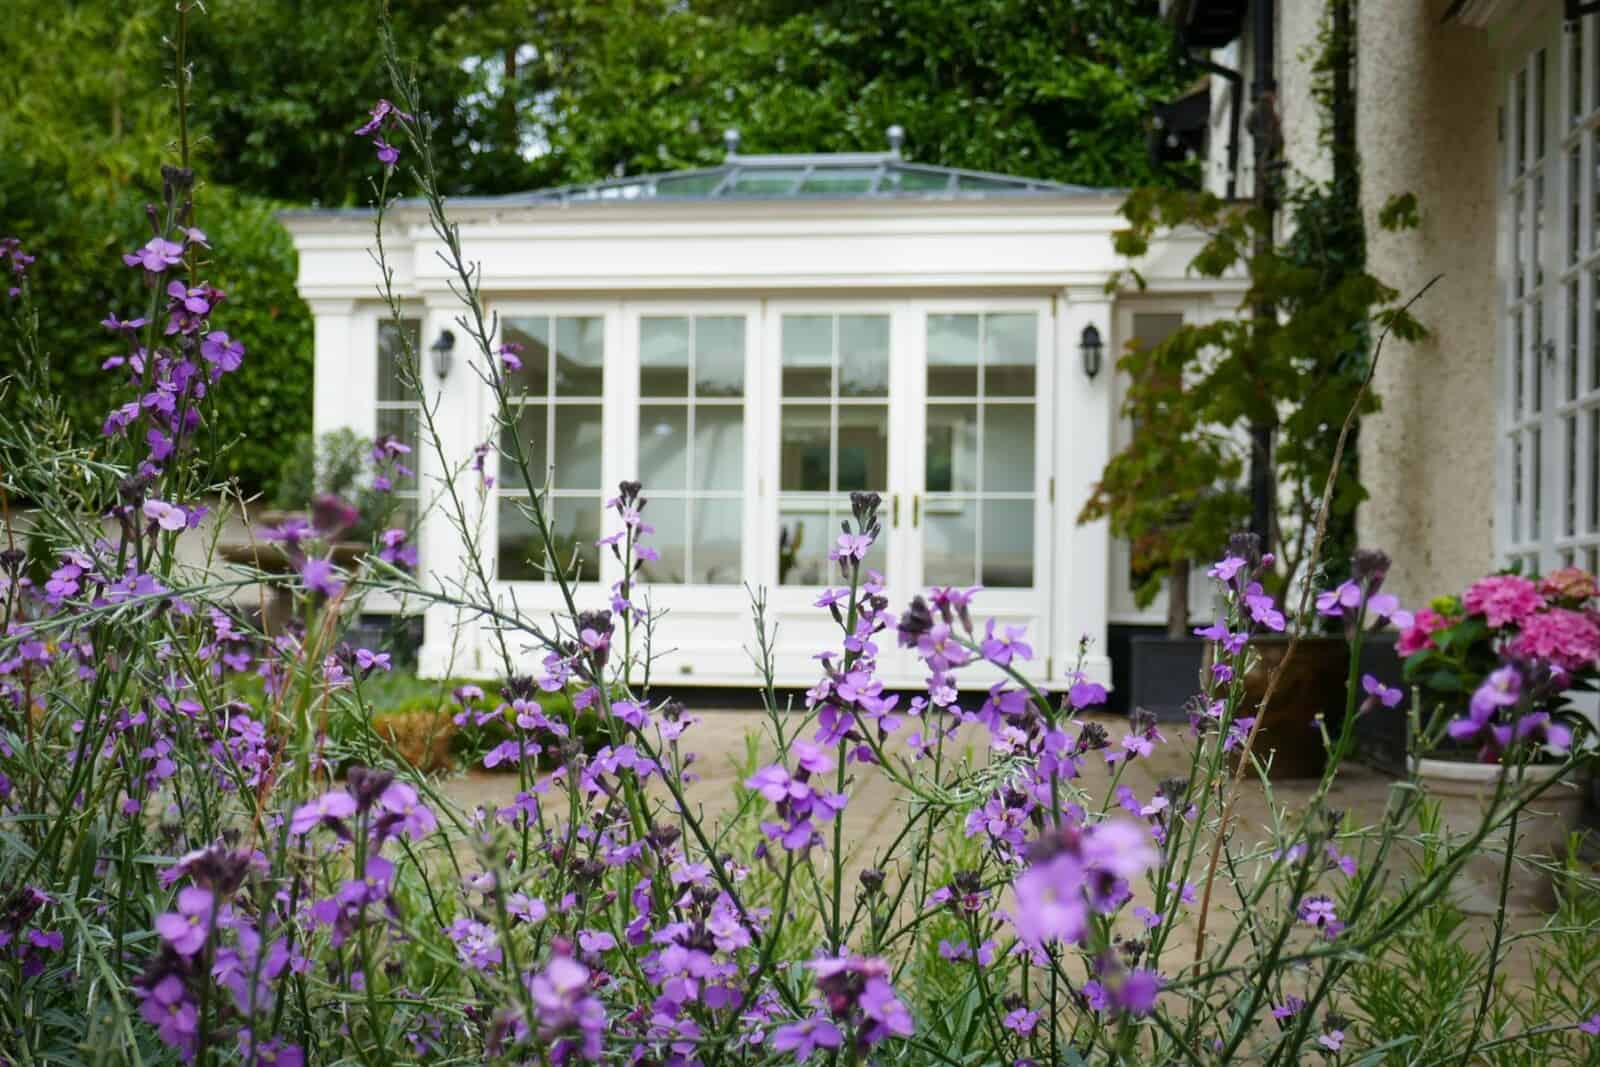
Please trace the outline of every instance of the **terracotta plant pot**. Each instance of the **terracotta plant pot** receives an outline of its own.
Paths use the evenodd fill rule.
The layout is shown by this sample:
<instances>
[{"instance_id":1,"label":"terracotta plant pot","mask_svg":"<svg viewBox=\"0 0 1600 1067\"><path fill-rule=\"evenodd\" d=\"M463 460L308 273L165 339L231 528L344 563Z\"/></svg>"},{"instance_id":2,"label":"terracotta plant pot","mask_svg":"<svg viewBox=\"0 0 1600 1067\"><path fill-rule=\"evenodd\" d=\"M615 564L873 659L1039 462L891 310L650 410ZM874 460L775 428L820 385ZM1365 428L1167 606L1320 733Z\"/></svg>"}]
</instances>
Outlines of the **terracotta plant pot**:
<instances>
[{"instance_id":1,"label":"terracotta plant pot","mask_svg":"<svg viewBox=\"0 0 1600 1067\"><path fill-rule=\"evenodd\" d=\"M1340 637L1304 637L1299 641L1278 682L1271 705L1256 735L1252 750L1258 759L1270 762L1270 780L1320 777L1326 765L1326 755L1317 722L1319 715L1327 721L1330 735L1335 732L1345 704L1345 688L1349 664L1348 644ZM1245 697L1240 716L1252 715L1264 696L1271 673L1284 658L1290 644L1287 637L1256 638L1251 644L1258 654L1257 663L1244 680Z\"/></svg>"},{"instance_id":2,"label":"terracotta plant pot","mask_svg":"<svg viewBox=\"0 0 1600 1067\"><path fill-rule=\"evenodd\" d=\"M1478 828L1494 797L1497 781L1504 772L1502 765L1423 757L1414 761L1417 775L1430 798L1439 802L1441 820L1452 835L1466 835ZM1522 811L1518 821L1516 851L1520 857L1565 857L1569 834L1578 827L1584 800L1579 782L1569 777L1551 786ZM1508 829L1504 827L1484 840L1481 853L1469 860L1451 889L1458 905L1471 914L1493 914L1496 910ZM1514 867L1507 907L1517 913L1533 913L1551 910L1555 902L1552 879L1542 872ZM1549 781L1561 767L1533 765L1524 770L1524 786Z\"/></svg>"},{"instance_id":3,"label":"terracotta plant pot","mask_svg":"<svg viewBox=\"0 0 1600 1067\"><path fill-rule=\"evenodd\" d=\"M372 723L374 731L391 742L405 760L420 771L429 772L445 770L451 766L450 746L457 729L450 714L446 712L413 711L373 716Z\"/></svg>"}]
</instances>

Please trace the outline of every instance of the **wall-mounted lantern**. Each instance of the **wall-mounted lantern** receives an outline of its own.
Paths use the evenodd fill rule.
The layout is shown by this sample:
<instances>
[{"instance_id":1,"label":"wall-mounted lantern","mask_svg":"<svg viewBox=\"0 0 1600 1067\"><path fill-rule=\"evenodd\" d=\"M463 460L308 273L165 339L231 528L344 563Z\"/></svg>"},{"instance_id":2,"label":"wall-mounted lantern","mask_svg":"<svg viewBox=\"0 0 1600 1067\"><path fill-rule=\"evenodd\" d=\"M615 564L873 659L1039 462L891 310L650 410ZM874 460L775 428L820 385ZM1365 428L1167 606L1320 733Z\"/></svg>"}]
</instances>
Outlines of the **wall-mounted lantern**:
<instances>
[{"instance_id":1,"label":"wall-mounted lantern","mask_svg":"<svg viewBox=\"0 0 1600 1067\"><path fill-rule=\"evenodd\" d=\"M446 329L441 331L438 337L431 347L434 359L434 369L437 377L442 381L448 377L453 361L453 351L455 344L455 336L451 330Z\"/></svg>"},{"instance_id":2,"label":"wall-mounted lantern","mask_svg":"<svg viewBox=\"0 0 1600 1067\"><path fill-rule=\"evenodd\" d=\"M1084 373L1092 381L1099 373L1102 364L1103 342L1100 333L1094 324L1090 323L1083 328L1080 341L1080 352Z\"/></svg>"}]
</instances>

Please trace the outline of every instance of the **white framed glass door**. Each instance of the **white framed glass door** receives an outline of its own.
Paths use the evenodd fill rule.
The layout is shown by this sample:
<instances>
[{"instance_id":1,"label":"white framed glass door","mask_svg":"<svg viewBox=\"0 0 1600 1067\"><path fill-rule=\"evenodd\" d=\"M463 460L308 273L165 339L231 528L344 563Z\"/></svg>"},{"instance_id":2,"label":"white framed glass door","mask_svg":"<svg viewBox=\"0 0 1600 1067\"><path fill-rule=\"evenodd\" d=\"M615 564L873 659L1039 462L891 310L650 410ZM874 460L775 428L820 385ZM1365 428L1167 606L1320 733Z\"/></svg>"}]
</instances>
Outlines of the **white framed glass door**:
<instances>
[{"instance_id":1,"label":"white framed glass door","mask_svg":"<svg viewBox=\"0 0 1600 1067\"><path fill-rule=\"evenodd\" d=\"M838 583L838 566L827 561L854 489L880 492L883 533L867 563L885 576L887 594L896 610L933 586L984 587L978 611L1004 625L1025 625L1039 657L1025 669L1040 680L1047 676L1049 643L1050 425L1044 408L1052 387L1050 302L1042 299L858 302L769 302L764 333L769 390L766 475L768 576L787 636L780 645L781 666L787 671L816 670L809 657L821 649L838 647L831 620L812 605L820 588ZM881 673L893 684L915 684L926 672L916 659L886 635L880 642Z\"/></svg>"},{"instance_id":2,"label":"white framed glass door","mask_svg":"<svg viewBox=\"0 0 1600 1067\"><path fill-rule=\"evenodd\" d=\"M1053 421L1047 416L1054 378L1051 304L1039 298L916 302L909 317L912 372L908 384L906 438L919 444L908 458L911 531L908 565L921 591L931 587L981 588L977 614L1003 626L1025 626L1036 659L1014 666L1041 681L1050 675L1050 547L1054 518L1051 462Z\"/></svg>"}]
</instances>

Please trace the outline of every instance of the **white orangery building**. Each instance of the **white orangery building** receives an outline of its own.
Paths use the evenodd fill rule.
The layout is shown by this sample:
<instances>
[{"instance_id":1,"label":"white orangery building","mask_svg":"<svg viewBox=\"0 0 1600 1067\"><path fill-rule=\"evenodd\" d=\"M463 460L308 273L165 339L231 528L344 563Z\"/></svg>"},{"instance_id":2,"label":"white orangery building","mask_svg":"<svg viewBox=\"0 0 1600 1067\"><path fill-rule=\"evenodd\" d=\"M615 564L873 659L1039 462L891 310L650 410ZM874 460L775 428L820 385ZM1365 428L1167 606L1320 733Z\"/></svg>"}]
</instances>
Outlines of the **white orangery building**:
<instances>
[{"instance_id":1,"label":"white orangery building","mask_svg":"<svg viewBox=\"0 0 1600 1067\"><path fill-rule=\"evenodd\" d=\"M1159 620L1133 608L1125 554L1101 524L1077 525L1076 515L1119 437L1115 354L1139 336L1151 341L1182 320L1234 314L1239 294L1186 274L1192 243L1171 239L1140 266L1147 289L1108 293L1120 193L908 163L894 150L879 154L728 156L722 166L505 197L452 200L449 207L503 340L523 345L518 428L536 461L550 467L553 516L562 538L579 547L591 606L603 607L618 565L592 544L616 522L603 505L624 478L643 481L659 560L646 567L653 607L668 612L655 677L693 685L752 682L749 586L766 586L779 632L779 684L808 685L817 676L813 653L838 641L830 618L812 603L832 577L826 555L855 489L881 492L885 532L872 557L896 606L930 585L984 586L980 614L1027 627L1037 655L1027 667L1043 684L1063 684L1088 634L1088 672L1109 680L1108 626ZM394 380L395 327L377 295L372 212L308 210L284 215L300 256L299 287L315 315L315 429L416 435L417 404ZM491 393L470 365L450 276L421 204L403 203L389 214L386 246L438 407L445 460L420 448L420 496L436 495L443 470L466 468L476 446L496 439ZM555 587L541 580L514 478L500 479L475 518L501 592L527 613L556 608ZM420 669L433 676L494 671L487 632L439 605L426 611ZM419 540L424 580L453 589L464 570L464 542L444 513L424 506ZM885 682L914 685L924 675L910 655L885 650ZM1085 359L1085 334L1102 340L1105 371ZM455 341L453 361L434 351L448 330Z\"/></svg>"}]
</instances>

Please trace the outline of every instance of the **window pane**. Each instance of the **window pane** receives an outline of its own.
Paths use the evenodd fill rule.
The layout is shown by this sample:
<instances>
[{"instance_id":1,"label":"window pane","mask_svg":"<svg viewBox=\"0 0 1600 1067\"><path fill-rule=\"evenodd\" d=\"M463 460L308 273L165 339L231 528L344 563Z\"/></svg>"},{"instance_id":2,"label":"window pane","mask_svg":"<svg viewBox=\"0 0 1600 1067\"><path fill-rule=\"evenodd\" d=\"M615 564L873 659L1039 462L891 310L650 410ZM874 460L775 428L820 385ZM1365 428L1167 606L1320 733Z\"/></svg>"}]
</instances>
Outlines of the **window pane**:
<instances>
[{"instance_id":1,"label":"window pane","mask_svg":"<svg viewBox=\"0 0 1600 1067\"><path fill-rule=\"evenodd\" d=\"M684 397L688 395L689 366L689 323L687 317L648 317L640 319L640 388L642 396Z\"/></svg>"},{"instance_id":2,"label":"window pane","mask_svg":"<svg viewBox=\"0 0 1600 1067\"><path fill-rule=\"evenodd\" d=\"M535 483L534 488L543 488L546 479L547 455L547 407L545 403L532 402L522 405L512 426L502 428L501 452L504 457L514 456L516 452L512 441L513 435L522 442L523 450L528 462L529 474ZM510 459L502 458L500 462L500 487L507 490L521 490L529 488L522 484L521 475Z\"/></svg>"},{"instance_id":3,"label":"window pane","mask_svg":"<svg viewBox=\"0 0 1600 1067\"><path fill-rule=\"evenodd\" d=\"M648 502L643 514L644 521L655 530L644 538L644 544L656 551L660 558L655 561L645 561L641 567L646 581L656 583L684 583L687 567L688 534L685 519L685 502L678 498L651 497L647 490L645 494Z\"/></svg>"},{"instance_id":4,"label":"window pane","mask_svg":"<svg viewBox=\"0 0 1600 1067\"><path fill-rule=\"evenodd\" d=\"M1025 588L1033 586L1033 503L1029 501L985 501L983 506L982 561L980 584L995 588Z\"/></svg>"},{"instance_id":5,"label":"window pane","mask_svg":"<svg viewBox=\"0 0 1600 1067\"><path fill-rule=\"evenodd\" d=\"M832 389L832 317L825 315L785 315L782 321L782 340L783 392L784 396L830 396Z\"/></svg>"},{"instance_id":6,"label":"window pane","mask_svg":"<svg viewBox=\"0 0 1600 1067\"><path fill-rule=\"evenodd\" d=\"M1588 490L1588 531L1593 532L1600 531L1600 409L1590 409L1588 416L1587 437L1589 469Z\"/></svg>"},{"instance_id":7,"label":"window pane","mask_svg":"<svg viewBox=\"0 0 1600 1067\"><path fill-rule=\"evenodd\" d=\"M639 440L639 478L647 493L651 490L679 490L685 488L687 482L688 442L687 409L680 405L643 405L640 409Z\"/></svg>"},{"instance_id":8,"label":"window pane","mask_svg":"<svg viewBox=\"0 0 1600 1067\"><path fill-rule=\"evenodd\" d=\"M421 359L420 344L420 320L404 319L397 324L392 318L378 322L377 400L381 402L413 402L418 399L414 391L402 383L400 371L408 357L402 339L409 338L415 358Z\"/></svg>"},{"instance_id":9,"label":"window pane","mask_svg":"<svg viewBox=\"0 0 1600 1067\"><path fill-rule=\"evenodd\" d=\"M1578 429L1576 417L1569 416L1563 420L1563 437L1564 441L1563 464L1565 468L1564 487L1565 499L1563 511L1564 518L1563 533L1570 537L1576 532L1578 480L1578 462L1579 456L1577 435Z\"/></svg>"},{"instance_id":10,"label":"window pane","mask_svg":"<svg viewBox=\"0 0 1600 1067\"><path fill-rule=\"evenodd\" d=\"M780 524L778 550L778 567L779 583L783 585L822 585L829 579L827 554L831 541L829 512L825 505L782 502L780 506Z\"/></svg>"},{"instance_id":11,"label":"window pane","mask_svg":"<svg viewBox=\"0 0 1600 1067\"><path fill-rule=\"evenodd\" d=\"M887 489L888 416L886 405L845 405L839 408L837 492L869 489L883 491Z\"/></svg>"},{"instance_id":12,"label":"window pane","mask_svg":"<svg viewBox=\"0 0 1600 1067\"><path fill-rule=\"evenodd\" d=\"M698 317L695 322L695 347L696 395L704 397L736 397L744 394L745 354L745 319L741 316Z\"/></svg>"},{"instance_id":13,"label":"window pane","mask_svg":"<svg viewBox=\"0 0 1600 1067\"><path fill-rule=\"evenodd\" d=\"M522 350L518 356L523 366L508 377L508 388L512 395L522 393L542 397L548 394L549 332L549 318L541 316L534 318L519 318L502 320L502 342L519 344Z\"/></svg>"},{"instance_id":14,"label":"window pane","mask_svg":"<svg viewBox=\"0 0 1600 1067\"><path fill-rule=\"evenodd\" d=\"M927 492L977 492L977 448L978 434L976 405L933 404L928 406L925 460L925 484Z\"/></svg>"},{"instance_id":15,"label":"window pane","mask_svg":"<svg viewBox=\"0 0 1600 1067\"><path fill-rule=\"evenodd\" d=\"M1518 434L1513 436L1512 461L1512 498L1510 542L1519 543L1522 539L1523 489L1524 478L1522 436Z\"/></svg>"},{"instance_id":16,"label":"window pane","mask_svg":"<svg viewBox=\"0 0 1600 1067\"><path fill-rule=\"evenodd\" d=\"M929 315L927 327L927 392L929 396L975 396L977 391L978 341L978 315Z\"/></svg>"},{"instance_id":17,"label":"window pane","mask_svg":"<svg viewBox=\"0 0 1600 1067\"><path fill-rule=\"evenodd\" d=\"M743 475L743 413L741 408L733 406L697 406L695 413L694 473L693 488L700 490L736 490L741 487Z\"/></svg>"},{"instance_id":18,"label":"window pane","mask_svg":"<svg viewBox=\"0 0 1600 1067\"><path fill-rule=\"evenodd\" d=\"M557 489L596 489L600 488L602 434L600 405L563 405L555 408L554 459L555 469L553 483Z\"/></svg>"},{"instance_id":19,"label":"window pane","mask_svg":"<svg viewBox=\"0 0 1600 1067\"><path fill-rule=\"evenodd\" d=\"M1566 348L1565 399L1569 401L1576 399L1580 388L1579 380L1581 367L1579 343L1579 334L1581 318L1581 307L1579 295L1579 281L1575 278L1566 285L1567 317L1568 336Z\"/></svg>"},{"instance_id":20,"label":"window pane","mask_svg":"<svg viewBox=\"0 0 1600 1067\"><path fill-rule=\"evenodd\" d=\"M844 315L839 318L839 353L840 371L839 394L844 397L868 396L879 397L888 395L889 367L889 318L883 315Z\"/></svg>"},{"instance_id":21,"label":"window pane","mask_svg":"<svg viewBox=\"0 0 1600 1067\"><path fill-rule=\"evenodd\" d=\"M534 527L523 511L523 501L519 498L501 498L498 509L498 544L497 575L503 581L541 581L545 575L532 561L544 557Z\"/></svg>"},{"instance_id":22,"label":"window pane","mask_svg":"<svg viewBox=\"0 0 1600 1067\"><path fill-rule=\"evenodd\" d=\"M1034 488L1034 404L995 404L985 406L983 440L983 491L988 492L1032 492Z\"/></svg>"},{"instance_id":23,"label":"window pane","mask_svg":"<svg viewBox=\"0 0 1600 1067\"><path fill-rule=\"evenodd\" d=\"M933 586L968 586L975 584L976 566L976 505L972 501L930 499L924 505L924 577L927 584Z\"/></svg>"},{"instance_id":24,"label":"window pane","mask_svg":"<svg viewBox=\"0 0 1600 1067\"><path fill-rule=\"evenodd\" d=\"M743 526L742 501L738 499L695 500L691 505L694 542L691 582L706 584L737 584L743 580L741 545Z\"/></svg>"},{"instance_id":25,"label":"window pane","mask_svg":"<svg viewBox=\"0 0 1600 1067\"><path fill-rule=\"evenodd\" d=\"M552 500L554 537L558 565L567 570L569 577L586 582L599 581L599 551L595 544L600 535L601 502L597 499L557 497Z\"/></svg>"},{"instance_id":26,"label":"window pane","mask_svg":"<svg viewBox=\"0 0 1600 1067\"><path fill-rule=\"evenodd\" d=\"M1036 316L1030 314L1000 314L988 316L985 325L985 350L984 393L993 396L1033 396L1035 392L1035 369L1037 346Z\"/></svg>"},{"instance_id":27,"label":"window pane","mask_svg":"<svg viewBox=\"0 0 1600 1067\"><path fill-rule=\"evenodd\" d=\"M1536 412L1543 410L1543 394L1542 389L1544 366L1543 305L1541 300L1535 299L1530 303L1531 326L1531 342L1529 352L1529 386L1532 398L1532 410Z\"/></svg>"},{"instance_id":28,"label":"window pane","mask_svg":"<svg viewBox=\"0 0 1600 1067\"><path fill-rule=\"evenodd\" d=\"M586 396L600 396L602 392L603 342L603 321L600 317L558 318L555 367L557 395L565 397Z\"/></svg>"},{"instance_id":29,"label":"window pane","mask_svg":"<svg viewBox=\"0 0 1600 1067\"><path fill-rule=\"evenodd\" d=\"M827 406L785 404L782 409L780 460L780 489L786 491L809 491L826 492L830 490L830 410Z\"/></svg>"}]
</instances>

